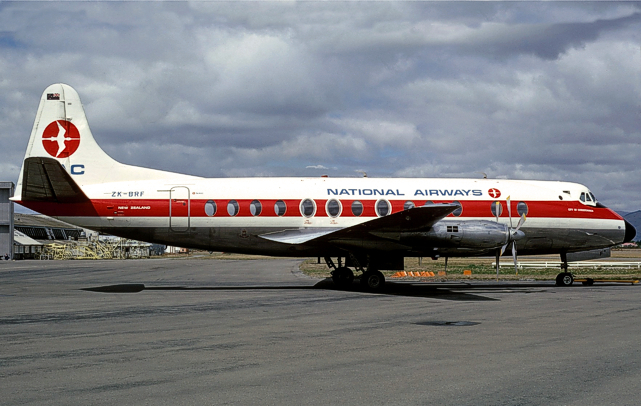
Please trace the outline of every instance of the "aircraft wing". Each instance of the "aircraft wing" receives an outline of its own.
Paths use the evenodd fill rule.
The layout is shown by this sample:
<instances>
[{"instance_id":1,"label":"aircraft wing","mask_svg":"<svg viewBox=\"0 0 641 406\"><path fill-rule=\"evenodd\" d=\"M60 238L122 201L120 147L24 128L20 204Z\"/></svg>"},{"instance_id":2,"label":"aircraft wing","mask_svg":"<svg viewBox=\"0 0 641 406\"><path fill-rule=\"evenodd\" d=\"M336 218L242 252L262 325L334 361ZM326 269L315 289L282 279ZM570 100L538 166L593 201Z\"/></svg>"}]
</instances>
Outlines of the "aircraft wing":
<instances>
[{"instance_id":1,"label":"aircraft wing","mask_svg":"<svg viewBox=\"0 0 641 406\"><path fill-rule=\"evenodd\" d=\"M436 204L429 206L412 208L388 216L382 217L349 227L341 228L305 228L285 230L261 235L259 237L272 241L288 244L301 244L313 241L318 242L343 242L356 239L369 239L376 237L390 239L397 239L401 232L412 232L428 230L432 225L459 208L459 204L448 203L446 204Z\"/></svg>"},{"instance_id":2,"label":"aircraft wing","mask_svg":"<svg viewBox=\"0 0 641 406\"><path fill-rule=\"evenodd\" d=\"M336 232L342 230L341 228L333 228L329 229L325 228L304 228L300 229L294 229L286 230L260 235L259 237L272 241L289 244L301 244Z\"/></svg>"},{"instance_id":3,"label":"aircraft wing","mask_svg":"<svg viewBox=\"0 0 641 406\"><path fill-rule=\"evenodd\" d=\"M90 201L84 193L59 162L53 158L39 157L29 157L24 160L23 183L21 197L21 201L39 201L65 203L80 203Z\"/></svg>"}]
</instances>

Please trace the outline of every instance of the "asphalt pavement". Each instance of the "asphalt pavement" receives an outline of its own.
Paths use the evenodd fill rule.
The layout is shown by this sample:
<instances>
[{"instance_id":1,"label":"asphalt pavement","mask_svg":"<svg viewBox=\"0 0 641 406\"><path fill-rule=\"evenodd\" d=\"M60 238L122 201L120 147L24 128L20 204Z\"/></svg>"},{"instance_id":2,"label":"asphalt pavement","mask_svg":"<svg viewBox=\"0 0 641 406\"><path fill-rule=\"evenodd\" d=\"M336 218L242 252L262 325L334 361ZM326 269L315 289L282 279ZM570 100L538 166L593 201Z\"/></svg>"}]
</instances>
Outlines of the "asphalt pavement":
<instances>
[{"instance_id":1,"label":"asphalt pavement","mask_svg":"<svg viewBox=\"0 0 641 406\"><path fill-rule=\"evenodd\" d=\"M0 261L0 404L7 405L497 405L633 405L641 403L641 322L641 286L607 285L557 287L551 282L419 284L392 282L383 294L364 293L356 285L349 291L334 290L332 282L310 278L298 272L298 260L156 260L114 261Z\"/></svg>"}]
</instances>

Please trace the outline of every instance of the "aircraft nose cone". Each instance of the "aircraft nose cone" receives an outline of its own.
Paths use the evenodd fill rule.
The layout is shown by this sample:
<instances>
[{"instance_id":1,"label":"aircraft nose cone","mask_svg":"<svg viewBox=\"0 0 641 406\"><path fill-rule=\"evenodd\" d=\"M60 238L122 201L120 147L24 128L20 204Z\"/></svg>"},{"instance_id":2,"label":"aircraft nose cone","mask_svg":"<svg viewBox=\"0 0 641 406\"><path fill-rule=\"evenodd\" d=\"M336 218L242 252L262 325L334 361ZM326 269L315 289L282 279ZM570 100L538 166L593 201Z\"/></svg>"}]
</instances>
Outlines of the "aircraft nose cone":
<instances>
[{"instance_id":1,"label":"aircraft nose cone","mask_svg":"<svg viewBox=\"0 0 641 406\"><path fill-rule=\"evenodd\" d=\"M636 234L636 230L633 225L628 222L629 221L624 220L625 224L625 234L623 243L631 242L634 237L635 239Z\"/></svg>"}]
</instances>

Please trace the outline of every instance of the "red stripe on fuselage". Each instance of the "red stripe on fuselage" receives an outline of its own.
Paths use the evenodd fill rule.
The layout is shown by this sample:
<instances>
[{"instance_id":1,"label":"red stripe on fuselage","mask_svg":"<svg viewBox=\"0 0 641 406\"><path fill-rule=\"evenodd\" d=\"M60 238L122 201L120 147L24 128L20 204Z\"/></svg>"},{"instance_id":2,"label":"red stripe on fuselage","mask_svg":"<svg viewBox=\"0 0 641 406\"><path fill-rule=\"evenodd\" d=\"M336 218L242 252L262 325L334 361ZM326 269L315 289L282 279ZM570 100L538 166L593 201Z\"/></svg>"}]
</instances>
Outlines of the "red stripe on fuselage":
<instances>
[{"instance_id":1,"label":"red stripe on fuselage","mask_svg":"<svg viewBox=\"0 0 641 406\"><path fill-rule=\"evenodd\" d=\"M169 217L169 199L96 199L86 203L62 204L51 202L17 202L20 204L35 211L51 216L82 217ZM576 201L526 201L528 207L527 218L581 218L622 220L621 216L609 209L588 206ZM187 217L187 207L190 203L189 216L194 217L208 217L205 211L205 204L211 200L216 203L217 209L213 217L233 217L228 214L227 205L230 200L212 199L185 200L175 199L172 203L172 217ZM494 218L490 207L495 203L489 200L459 201L463 209L459 217L450 214L447 218ZM277 199L260 200L262 207L259 217L278 217L274 209ZM300 205L302 200L283 200L286 204L287 209L284 217L301 217ZM363 206L363 212L359 217L377 217L375 208L377 200L364 200L359 200ZM250 210L250 205L253 199L237 199L240 209L236 217L253 217ZM356 199L340 201L342 205L341 217L356 217L351 208ZM317 199L315 217L327 217L326 204L329 199ZM388 200L392 207L392 213L402 211L407 200ZM512 218L520 217L517 211L518 201L511 201ZM507 201L500 201L502 208L501 218L508 218ZM426 200L412 200L417 207L425 204ZM451 203L453 200L430 200L434 203Z\"/></svg>"}]
</instances>

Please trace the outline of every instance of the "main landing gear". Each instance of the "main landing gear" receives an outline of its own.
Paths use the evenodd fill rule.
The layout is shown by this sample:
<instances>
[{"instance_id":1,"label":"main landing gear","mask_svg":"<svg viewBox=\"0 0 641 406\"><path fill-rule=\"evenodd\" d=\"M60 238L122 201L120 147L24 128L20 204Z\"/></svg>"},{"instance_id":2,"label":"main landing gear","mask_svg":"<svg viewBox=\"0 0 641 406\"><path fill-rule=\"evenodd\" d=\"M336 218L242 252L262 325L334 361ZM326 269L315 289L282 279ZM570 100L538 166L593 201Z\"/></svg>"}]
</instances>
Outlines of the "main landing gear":
<instances>
[{"instance_id":1,"label":"main landing gear","mask_svg":"<svg viewBox=\"0 0 641 406\"><path fill-rule=\"evenodd\" d=\"M354 273L350 268L341 266L335 269L331 272L332 279L335 284L340 288L346 288L352 285L354 278Z\"/></svg>"},{"instance_id":2,"label":"main landing gear","mask_svg":"<svg viewBox=\"0 0 641 406\"><path fill-rule=\"evenodd\" d=\"M369 291L376 292L382 290L385 284L385 276L379 271L372 268L371 263L365 271L353 255L349 257L355 265L357 270L361 272L360 281L362 287ZM342 289L349 288L353 283L355 277L353 272L350 268L343 266L340 257L338 259L338 266L336 266L330 257L324 257L325 261L328 267L333 268L331 275L332 279L336 286Z\"/></svg>"},{"instance_id":3,"label":"main landing gear","mask_svg":"<svg viewBox=\"0 0 641 406\"><path fill-rule=\"evenodd\" d=\"M370 291L380 291L384 287L385 281L384 275L378 270L369 269L364 272L360 279L361 285L366 289Z\"/></svg>"},{"instance_id":4,"label":"main landing gear","mask_svg":"<svg viewBox=\"0 0 641 406\"><path fill-rule=\"evenodd\" d=\"M571 286L574 281L574 277L572 273L568 272L568 266L567 257L566 253L561 253L561 262L562 262L561 266L562 272L557 275L556 280L556 286Z\"/></svg>"}]
</instances>

